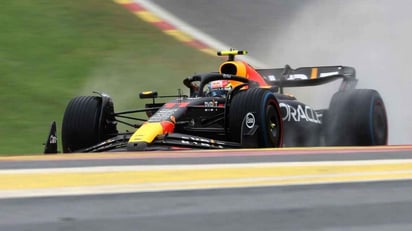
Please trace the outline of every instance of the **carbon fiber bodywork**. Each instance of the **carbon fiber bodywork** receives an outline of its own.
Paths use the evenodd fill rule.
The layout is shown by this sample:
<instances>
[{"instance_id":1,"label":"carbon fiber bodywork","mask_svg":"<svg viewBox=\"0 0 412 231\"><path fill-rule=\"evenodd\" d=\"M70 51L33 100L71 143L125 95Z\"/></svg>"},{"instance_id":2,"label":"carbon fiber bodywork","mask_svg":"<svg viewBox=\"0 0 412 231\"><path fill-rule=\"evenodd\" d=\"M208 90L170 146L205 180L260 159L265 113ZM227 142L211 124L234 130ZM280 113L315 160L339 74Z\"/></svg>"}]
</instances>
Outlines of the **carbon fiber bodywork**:
<instances>
[{"instance_id":1,"label":"carbon fiber bodywork","mask_svg":"<svg viewBox=\"0 0 412 231\"><path fill-rule=\"evenodd\" d=\"M90 121L98 127L88 127L89 133L96 130L99 135L97 144L73 151L84 152L121 151L121 150L136 151L165 149L198 148L216 149L227 148L307 146L315 146L324 145L325 116L328 109L315 109L299 101L294 97L283 93L283 87L299 87L320 85L337 80L343 80L337 92L347 92L355 88L357 81L354 68L342 66L330 66L308 67L293 69L287 65L283 68L263 69L255 69L243 61L234 61L234 56L245 52L234 51L220 52L230 58L219 67L219 71L191 76L183 80L183 84L189 89L189 95L183 95L180 90L176 96L158 96L157 92L142 92L139 98L153 101L146 103L146 108L119 112L107 112L114 107L111 98L104 94L98 94L101 100L100 107L93 110L97 112L96 122ZM228 92L221 96L212 96L205 89L206 85L211 82L223 80L233 84ZM113 127L117 122L130 126L134 130L120 133ZM82 117L81 110L70 109L68 117ZM382 102L381 116L386 126L386 117ZM46 145L47 153L58 151ZM54 127L48 136L56 137L56 132ZM81 134L82 128L76 128L75 134ZM155 101L164 98L172 99L161 102ZM65 128L70 130L72 126L66 124ZM106 130L115 132L111 134L104 133ZM102 140L100 136L110 138ZM78 107L88 107L86 104ZM110 127L105 130L101 128Z\"/></svg>"}]
</instances>

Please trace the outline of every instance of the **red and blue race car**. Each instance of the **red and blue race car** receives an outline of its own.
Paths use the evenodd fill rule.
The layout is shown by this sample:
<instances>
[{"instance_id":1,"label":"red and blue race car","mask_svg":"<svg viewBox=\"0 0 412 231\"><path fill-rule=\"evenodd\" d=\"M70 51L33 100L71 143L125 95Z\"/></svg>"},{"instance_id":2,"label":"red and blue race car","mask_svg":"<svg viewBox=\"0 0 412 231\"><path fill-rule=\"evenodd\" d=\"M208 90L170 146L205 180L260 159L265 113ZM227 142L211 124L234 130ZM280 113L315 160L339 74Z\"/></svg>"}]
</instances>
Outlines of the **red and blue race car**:
<instances>
[{"instance_id":1,"label":"red and blue race car","mask_svg":"<svg viewBox=\"0 0 412 231\"><path fill-rule=\"evenodd\" d=\"M218 55L229 57L220 66L217 72L197 74L184 79L183 83L188 89L188 94L179 93L173 96L167 96L171 100L164 102L156 102L158 98L166 98L153 91L140 93L140 98L150 100L143 109L138 109L115 112L112 99L104 93L99 93L95 96L81 96L73 98L68 104L64 114L62 128L62 138L63 152L143 151L183 148L203 148L207 149L240 148L294 147L309 146L336 146L383 145L387 144L388 130L387 117L383 100L377 90L365 89L355 89L357 81L354 68L345 66L329 66L307 67L293 69L287 65L282 68L256 69L244 61L234 59L236 55L245 55L247 51L230 50L218 52ZM321 85L336 80L342 80L341 85L333 96L328 109L316 109L298 100L292 95L284 94L284 88ZM56 124L53 122L44 153L57 153ZM118 123L129 125L133 131L119 132L117 128ZM144 118L136 115L143 114Z\"/></svg>"}]
</instances>

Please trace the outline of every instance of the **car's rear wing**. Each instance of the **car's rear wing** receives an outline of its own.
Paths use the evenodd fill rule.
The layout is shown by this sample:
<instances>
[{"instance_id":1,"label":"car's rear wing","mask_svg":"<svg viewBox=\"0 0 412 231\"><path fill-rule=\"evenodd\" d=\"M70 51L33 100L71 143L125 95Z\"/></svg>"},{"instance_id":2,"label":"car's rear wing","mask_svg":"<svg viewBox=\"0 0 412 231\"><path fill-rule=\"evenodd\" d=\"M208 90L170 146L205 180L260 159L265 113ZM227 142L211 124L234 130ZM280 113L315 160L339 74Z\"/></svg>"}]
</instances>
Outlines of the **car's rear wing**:
<instances>
[{"instance_id":1,"label":"car's rear wing","mask_svg":"<svg viewBox=\"0 0 412 231\"><path fill-rule=\"evenodd\" d=\"M339 79L343 80L339 90L351 89L355 88L357 82L355 69L353 67L343 66L329 66L307 67L301 67L296 69L292 69L288 64L284 68L262 69L255 69L265 79L267 83L271 85L280 87L282 92L283 87L293 87L314 86L324 84Z\"/></svg>"}]
</instances>

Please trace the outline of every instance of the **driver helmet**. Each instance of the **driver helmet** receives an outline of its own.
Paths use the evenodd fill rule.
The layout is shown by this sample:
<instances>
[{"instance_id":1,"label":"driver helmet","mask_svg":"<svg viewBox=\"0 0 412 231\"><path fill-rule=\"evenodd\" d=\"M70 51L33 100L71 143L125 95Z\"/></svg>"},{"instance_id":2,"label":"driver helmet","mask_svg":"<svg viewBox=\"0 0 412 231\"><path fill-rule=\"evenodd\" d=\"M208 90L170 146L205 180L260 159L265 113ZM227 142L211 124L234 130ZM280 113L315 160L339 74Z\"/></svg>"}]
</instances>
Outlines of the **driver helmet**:
<instances>
[{"instance_id":1,"label":"driver helmet","mask_svg":"<svg viewBox=\"0 0 412 231\"><path fill-rule=\"evenodd\" d=\"M216 81L211 81L211 82L207 84L208 96L217 97L225 97L228 92L232 89L232 85L231 85L230 81L226 80L214 80Z\"/></svg>"}]
</instances>

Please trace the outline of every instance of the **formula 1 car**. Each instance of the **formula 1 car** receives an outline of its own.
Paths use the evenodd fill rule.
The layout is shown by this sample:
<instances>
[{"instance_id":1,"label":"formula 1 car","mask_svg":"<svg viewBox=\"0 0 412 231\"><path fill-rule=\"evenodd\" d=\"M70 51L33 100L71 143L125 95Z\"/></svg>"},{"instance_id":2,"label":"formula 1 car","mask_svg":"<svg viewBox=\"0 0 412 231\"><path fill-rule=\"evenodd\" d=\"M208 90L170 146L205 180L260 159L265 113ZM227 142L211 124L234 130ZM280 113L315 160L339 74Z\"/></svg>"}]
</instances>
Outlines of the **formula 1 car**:
<instances>
[{"instance_id":1,"label":"formula 1 car","mask_svg":"<svg viewBox=\"0 0 412 231\"><path fill-rule=\"evenodd\" d=\"M140 92L140 98L152 100L142 109L114 112L113 102L109 95L99 93L95 96L80 96L72 99L65 110L62 126L62 138L63 152L144 151L148 150L192 148L218 149L227 148L258 148L281 147L382 145L387 144L388 129L386 112L383 100L377 90L363 89L355 89L357 81L354 68L346 66L327 66L292 68L287 65L283 68L255 69L245 61L235 60L235 55L245 55L247 51L230 50L217 52L219 56L228 56L228 60L221 64L218 71L194 75L184 79L183 84L188 88L189 94L185 95L180 91L175 96L160 96L154 91ZM317 110L299 101L292 95L284 94L284 88L321 85L336 80L342 80L339 90L332 97L329 108ZM53 122L46 144L45 153L57 153L56 124ZM120 133L117 129L118 122L128 125L134 130ZM156 98L173 98L169 101L158 103ZM145 114L148 118L140 118L133 116L138 113Z\"/></svg>"}]
</instances>

